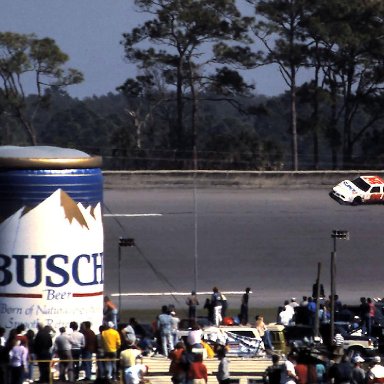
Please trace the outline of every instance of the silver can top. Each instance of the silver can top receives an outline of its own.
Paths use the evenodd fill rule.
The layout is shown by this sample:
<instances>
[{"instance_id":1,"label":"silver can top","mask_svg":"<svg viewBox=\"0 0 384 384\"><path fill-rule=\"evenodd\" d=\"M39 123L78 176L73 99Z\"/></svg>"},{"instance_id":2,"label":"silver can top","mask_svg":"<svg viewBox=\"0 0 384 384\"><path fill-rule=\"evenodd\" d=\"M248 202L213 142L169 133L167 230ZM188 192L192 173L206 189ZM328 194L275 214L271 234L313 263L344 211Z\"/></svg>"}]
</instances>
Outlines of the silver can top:
<instances>
[{"instance_id":1,"label":"silver can top","mask_svg":"<svg viewBox=\"0 0 384 384\"><path fill-rule=\"evenodd\" d=\"M102 166L102 158L99 156L92 156L79 150L74 149L49 146L0 146L0 168L34 169L39 169L43 168L54 169L83 168L97 168Z\"/></svg>"}]
</instances>

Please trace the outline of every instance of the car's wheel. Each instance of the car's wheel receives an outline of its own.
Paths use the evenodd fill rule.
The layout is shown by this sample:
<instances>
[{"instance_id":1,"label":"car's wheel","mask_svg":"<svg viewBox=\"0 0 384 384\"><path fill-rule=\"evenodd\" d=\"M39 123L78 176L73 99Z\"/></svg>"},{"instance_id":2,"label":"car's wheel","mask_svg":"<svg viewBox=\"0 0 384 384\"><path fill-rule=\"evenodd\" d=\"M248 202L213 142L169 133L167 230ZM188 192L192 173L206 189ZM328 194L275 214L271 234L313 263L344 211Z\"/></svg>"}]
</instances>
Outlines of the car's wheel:
<instances>
[{"instance_id":1,"label":"car's wheel","mask_svg":"<svg viewBox=\"0 0 384 384\"><path fill-rule=\"evenodd\" d=\"M362 200L361 197L357 196L359 197L355 197L353 201L352 205L356 205L354 206L362 204Z\"/></svg>"}]
</instances>

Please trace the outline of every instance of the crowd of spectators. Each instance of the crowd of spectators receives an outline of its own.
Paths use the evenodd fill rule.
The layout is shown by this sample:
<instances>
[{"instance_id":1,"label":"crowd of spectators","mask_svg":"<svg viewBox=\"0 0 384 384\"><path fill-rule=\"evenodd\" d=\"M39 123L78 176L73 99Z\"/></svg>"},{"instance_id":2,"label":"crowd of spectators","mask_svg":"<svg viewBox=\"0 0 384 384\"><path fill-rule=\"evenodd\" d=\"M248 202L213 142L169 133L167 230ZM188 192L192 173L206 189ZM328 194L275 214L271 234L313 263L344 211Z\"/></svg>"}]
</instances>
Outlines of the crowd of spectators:
<instances>
[{"instance_id":1,"label":"crowd of spectators","mask_svg":"<svg viewBox=\"0 0 384 384\"><path fill-rule=\"evenodd\" d=\"M151 336L146 337L147 331L132 317L128 324L117 324L116 306L105 296L104 319L96 334L92 329L92 324L88 321L84 321L79 324L75 321L70 322L67 327L61 327L57 330L48 325L38 324L36 333L22 324L6 333L4 328L0 327L0 384L22 384L26 382L33 382L37 376L40 383L49 383L52 372L52 360L57 360L57 378L62 381L76 382L81 379L90 381L95 373L94 380L117 380L121 372L126 384L138 384L149 369L142 364L141 356L158 352L171 360L170 370L174 383L183 383L191 380L200 383L207 380L204 370L203 356L217 356L220 361L219 382L227 383L229 378L228 363L225 354L225 348L214 350L202 339L202 331L194 320L199 303L195 291L186 299L192 323L188 336L184 341L179 338L178 328L180 320L176 314L174 306L163 306L159 314L151 325ZM318 309L320 322L329 322L330 299L319 302L316 298L304 296L299 304L295 298L285 302L278 312L277 322L283 325L288 325L297 322L313 325L314 313ZM372 371L367 366L363 375L361 365L365 361L359 356L352 362L343 359L325 371L324 376L337 384L337 367L355 366L361 368L359 372L366 379ZM374 306L370 298L362 298L360 306L360 318L366 333L370 335L374 313ZM217 287L214 287L210 303L218 302L212 307L212 321L218 325L225 322L222 312L225 299ZM274 350L268 329L261 314L255 317L255 327L271 356ZM269 370L274 374L266 374L265 379L271 384L275 384L273 378L276 370L286 377L286 382L280 377L280 384L288 383L294 377L286 372L287 366L275 360ZM241 303L239 323L248 324L248 305L250 288L246 288ZM336 296L333 301L336 313L353 321L353 316ZM289 360L295 368L295 374L298 378L302 374L293 354ZM96 372L92 372L92 363L96 356ZM301 377L300 384L307 383ZM317 382L321 382L317 371ZM376 366L381 362L376 358ZM352 384L363 384L357 381Z\"/></svg>"},{"instance_id":2,"label":"crowd of spectators","mask_svg":"<svg viewBox=\"0 0 384 384\"><path fill-rule=\"evenodd\" d=\"M375 321L376 312L375 302L372 298L360 297L360 303L354 311L351 311L350 306L343 304L338 295L334 295L333 302L331 296L327 298L322 296L318 298L310 296L303 296L299 304L294 297L289 300L285 300L284 305L279 308L276 323L286 326L294 324L301 324L314 326L316 315L316 311L318 311L318 319L320 324L326 324L331 322L331 315L332 305L334 305L334 320L350 323L354 328L361 327L363 333L369 336L372 336L372 327Z\"/></svg>"},{"instance_id":3,"label":"crowd of spectators","mask_svg":"<svg viewBox=\"0 0 384 384\"><path fill-rule=\"evenodd\" d=\"M31 330L26 330L23 324L9 331L5 337L5 328L0 327L0 384L22 384L28 382L50 383L52 372L55 368L52 362L57 361L57 379L61 381L76 382L80 380L89 381L97 380L105 382L118 380L120 369L124 369L124 375L131 378L125 382L129 384L135 384L132 380L140 375L139 370L134 374L126 370L137 363L136 358L141 357L143 350L137 345L133 325L137 323L133 317L128 324L119 324L116 330L114 321L109 321L99 327L99 333L93 332L90 321L85 321L80 324L72 320L68 327L60 327L57 331L50 326L39 323L36 334ZM92 364L95 355L97 363L96 377L93 377Z\"/></svg>"},{"instance_id":4,"label":"crowd of spectators","mask_svg":"<svg viewBox=\"0 0 384 384\"><path fill-rule=\"evenodd\" d=\"M272 355L272 363L266 370L264 374L264 384L316 384L374 384L383 383L384 379L384 368L381 363L381 356L375 356L371 359L367 361L360 355L356 355L351 358L346 354L342 353L333 355L330 359L324 360L309 359L308 355L303 355L298 351L293 350L288 355L285 361L280 362L280 356L276 354Z\"/></svg>"}]
</instances>

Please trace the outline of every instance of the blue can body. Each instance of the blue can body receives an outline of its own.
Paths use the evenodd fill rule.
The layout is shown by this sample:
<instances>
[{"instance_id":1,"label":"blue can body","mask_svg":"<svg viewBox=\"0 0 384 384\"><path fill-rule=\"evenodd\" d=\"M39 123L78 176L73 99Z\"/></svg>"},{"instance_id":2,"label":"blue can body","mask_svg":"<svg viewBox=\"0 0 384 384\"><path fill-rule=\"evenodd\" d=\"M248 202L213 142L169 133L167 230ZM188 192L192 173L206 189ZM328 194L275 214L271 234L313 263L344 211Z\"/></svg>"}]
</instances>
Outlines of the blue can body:
<instances>
[{"instance_id":1,"label":"blue can body","mask_svg":"<svg viewBox=\"0 0 384 384\"><path fill-rule=\"evenodd\" d=\"M74 201L79 202L86 206L91 205L93 206L103 201L102 173L100 168L86 168L84 169L61 169L57 170L43 169L14 169L12 170L0 169L0 195L1 217L8 216L14 212L22 206L33 207L47 198L55 191L59 188L63 189Z\"/></svg>"},{"instance_id":2,"label":"blue can body","mask_svg":"<svg viewBox=\"0 0 384 384\"><path fill-rule=\"evenodd\" d=\"M103 307L103 225L102 220L103 182L101 167L101 158L91 156L79 151L53 147L0 147L0 309L0 322L8 330L23 322L28 329L36 329L39 322L48 324L57 330L62 326L67 326L72 320L89 321L95 326L101 323Z\"/></svg>"}]
</instances>

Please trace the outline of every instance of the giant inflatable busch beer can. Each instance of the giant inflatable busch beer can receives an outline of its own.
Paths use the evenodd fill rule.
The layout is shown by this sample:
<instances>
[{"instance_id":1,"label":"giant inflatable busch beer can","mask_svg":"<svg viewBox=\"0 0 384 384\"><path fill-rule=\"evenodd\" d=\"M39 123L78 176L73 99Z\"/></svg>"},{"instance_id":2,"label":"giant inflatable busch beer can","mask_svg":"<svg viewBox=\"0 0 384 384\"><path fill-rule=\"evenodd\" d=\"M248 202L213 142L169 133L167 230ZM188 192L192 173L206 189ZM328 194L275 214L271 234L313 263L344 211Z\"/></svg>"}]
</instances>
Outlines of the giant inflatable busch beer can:
<instances>
[{"instance_id":1,"label":"giant inflatable busch beer can","mask_svg":"<svg viewBox=\"0 0 384 384\"><path fill-rule=\"evenodd\" d=\"M27 328L35 329L39 322L57 329L62 326L68 326L71 321L91 321L93 327L98 327L102 320L103 302L103 232L101 206L102 202L102 187L101 158L90 156L82 151L52 147L26 147L0 146L0 325L9 330L23 322Z\"/></svg>"}]
</instances>

